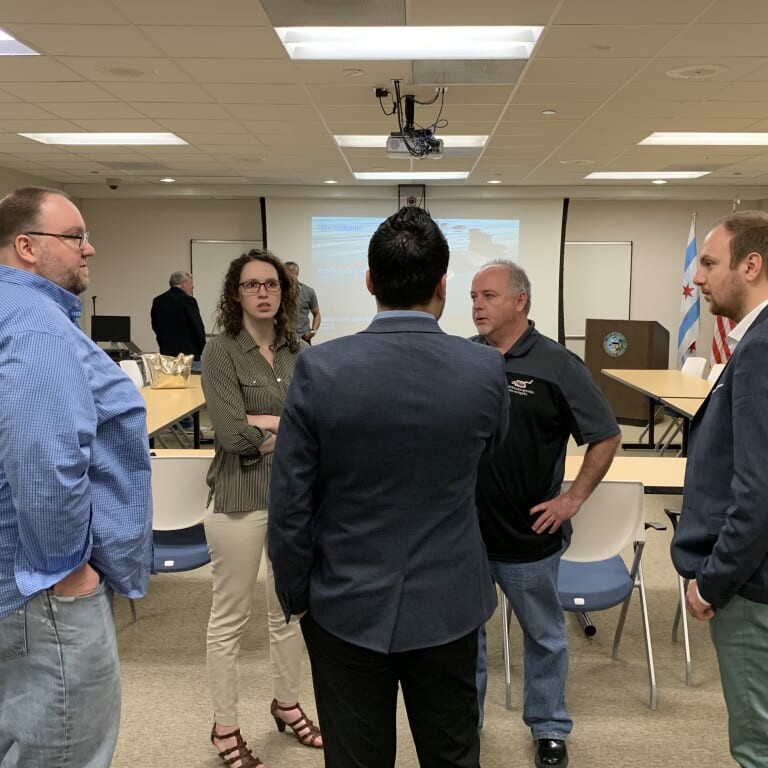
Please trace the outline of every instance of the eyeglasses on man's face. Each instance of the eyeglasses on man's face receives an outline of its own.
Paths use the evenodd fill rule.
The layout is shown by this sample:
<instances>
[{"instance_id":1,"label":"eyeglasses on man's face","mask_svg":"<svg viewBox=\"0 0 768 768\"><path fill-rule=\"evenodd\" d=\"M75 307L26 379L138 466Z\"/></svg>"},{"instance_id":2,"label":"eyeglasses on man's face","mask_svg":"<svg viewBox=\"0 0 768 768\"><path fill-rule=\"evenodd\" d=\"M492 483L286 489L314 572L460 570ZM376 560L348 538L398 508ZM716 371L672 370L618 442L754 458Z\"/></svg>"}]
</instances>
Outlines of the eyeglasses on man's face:
<instances>
[{"instance_id":1,"label":"eyeglasses on man's face","mask_svg":"<svg viewBox=\"0 0 768 768\"><path fill-rule=\"evenodd\" d=\"M281 287L280 281L273 279L262 281L252 279L241 282L238 284L246 294L253 294L258 293L262 285L266 291L270 293L275 293L279 291Z\"/></svg>"},{"instance_id":2,"label":"eyeglasses on man's face","mask_svg":"<svg viewBox=\"0 0 768 768\"><path fill-rule=\"evenodd\" d=\"M54 237L66 240L70 240L77 241L77 248L82 251L89 242L89 234L87 231L80 234L62 234L34 231L22 233L26 235L45 236Z\"/></svg>"}]
</instances>

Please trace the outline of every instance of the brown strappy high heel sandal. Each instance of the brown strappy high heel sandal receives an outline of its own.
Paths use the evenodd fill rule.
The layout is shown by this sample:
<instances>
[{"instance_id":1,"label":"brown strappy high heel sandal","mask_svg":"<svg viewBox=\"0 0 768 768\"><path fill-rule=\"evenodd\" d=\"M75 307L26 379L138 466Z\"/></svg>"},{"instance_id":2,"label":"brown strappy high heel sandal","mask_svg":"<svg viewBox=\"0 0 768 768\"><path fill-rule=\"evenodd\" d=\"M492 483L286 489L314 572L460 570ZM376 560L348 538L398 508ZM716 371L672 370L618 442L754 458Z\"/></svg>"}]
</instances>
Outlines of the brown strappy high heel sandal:
<instances>
[{"instance_id":1,"label":"brown strappy high heel sandal","mask_svg":"<svg viewBox=\"0 0 768 768\"><path fill-rule=\"evenodd\" d=\"M239 759L241 765L237 768L254 768L264 765L262 761L251 752L242 736L239 728L226 734L220 734L215 732L216 724L214 723L211 733L211 743L215 746L215 739L221 740L235 737L236 743L233 747L217 753L227 768L235 765Z\"/></svg>"},{"instance_id":2,"label":"brown strappy high heel sandal","mask_svg":"<svg viewBox=\"0 0 768 768\"><path fill-rule=\"evenodd\" d=\"M270 711L274 719L279 732L285 732L286 726L290 727L297 739L302 745L310 747L319 748L323 747L322 743L317 743L322 737L320 730L306 715L298 702L294 705L286 707L279 706L276 699L273 699L270 707ZM298 708L300 715L294 722L287 723L277 715L278 711L287 712Z\"/></svg>"}]
</instances>

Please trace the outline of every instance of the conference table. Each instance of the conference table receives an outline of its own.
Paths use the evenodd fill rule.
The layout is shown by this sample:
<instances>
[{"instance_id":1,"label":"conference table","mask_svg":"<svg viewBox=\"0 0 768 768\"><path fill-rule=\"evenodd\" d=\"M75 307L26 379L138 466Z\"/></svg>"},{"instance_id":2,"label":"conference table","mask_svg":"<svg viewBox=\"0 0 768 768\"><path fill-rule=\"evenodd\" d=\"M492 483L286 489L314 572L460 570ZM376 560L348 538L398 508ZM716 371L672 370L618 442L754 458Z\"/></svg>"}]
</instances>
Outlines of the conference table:
<instances>
[{"instance_id":1,"label":"conference table","mask_svg":"<svg viewBox=\"0 0 768 768\"><path fill-rule=\"evenodd\" d=\"M193 416L194 430L193 440L195 449L200 447L200 431L199 414L200 410L205 404L205 397L201 385L201 376L193 374L189 377L186 388L174 389L153 389L148 386L143 387L140 391L144 399L147 412L147 431L150 438L169 426L178 422L186 417Z\"/></svg>"},{"instance_id":2,"label":"conference table","mask_svg":"<svg viewBox=\"0 0 768 768\"><path fill-rule=\"evenodd\" d=\"M686 456L687 452L690 422L706 398L688 397L661 397L661 403L682 417L682 455Z\"/></svg>"},{"instance_id":3,"label":"conference table","mask_svg":"<svg viewBox=\"0 0 768 768\"><path fill-rule=\"evenodd\" d=\"M681 494L683 489L686 462L686 458L653 456L620 456L615 458L604 479L611 481L639 481L643 483L645 494ZM583 460L583 455L567 455L564 480L571 481L576 477Z\"/></svg>"},{"instance_id":4,"label":"conference table","mask_svg":"<svg viewBox=\"0 0 768 768\"><path fill-rule=\"evenodd\" d=\"M689 420L693 418L704 401L705 398L697 397L661 397L661 403L670 408L685 418Z\"/></svg>"},{"instance_id":5,"label":"conference table","mask_svg":"<svg viewBox=\"0 0 768 768\"><path fill-rule=\"evenodd\" d=\"M682 373L678 370L652 369L601 369L604 375L625 385L645 395L648 401L649 414L648 427L648 444L627 444L624 448L639 448L652 449L656 447L654 430L656 405L664 399L686 399L691 398L702 400L707 396L712 386L712 382Z\"/></svg>"}]
</instances>

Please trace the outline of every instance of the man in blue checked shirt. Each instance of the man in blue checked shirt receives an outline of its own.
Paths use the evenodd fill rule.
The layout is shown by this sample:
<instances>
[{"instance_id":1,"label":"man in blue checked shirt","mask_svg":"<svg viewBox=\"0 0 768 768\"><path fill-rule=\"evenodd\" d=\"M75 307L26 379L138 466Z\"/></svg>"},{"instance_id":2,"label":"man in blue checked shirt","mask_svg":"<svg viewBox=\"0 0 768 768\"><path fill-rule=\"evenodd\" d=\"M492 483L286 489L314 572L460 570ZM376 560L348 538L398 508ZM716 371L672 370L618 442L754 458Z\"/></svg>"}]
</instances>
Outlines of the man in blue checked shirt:
<instances>
[{"instance_id":1,"label":"man in blue checked shirt","mask_svg":"<svg viewBox=\"0 0 768 768\"><path fill-rule=\"evenodd\" d=\"M0 199L0 765L105 768L110 764L118 733L121 695L115 632L110 608L112 592L138 598L146 593L151 561L151 507L150 464L143 401L132 382L75 324L81 313L79 295L88 287L88 259L95 254L79 210L62 191L34 187L19 189Z\"/></svg>"}]
</instances>

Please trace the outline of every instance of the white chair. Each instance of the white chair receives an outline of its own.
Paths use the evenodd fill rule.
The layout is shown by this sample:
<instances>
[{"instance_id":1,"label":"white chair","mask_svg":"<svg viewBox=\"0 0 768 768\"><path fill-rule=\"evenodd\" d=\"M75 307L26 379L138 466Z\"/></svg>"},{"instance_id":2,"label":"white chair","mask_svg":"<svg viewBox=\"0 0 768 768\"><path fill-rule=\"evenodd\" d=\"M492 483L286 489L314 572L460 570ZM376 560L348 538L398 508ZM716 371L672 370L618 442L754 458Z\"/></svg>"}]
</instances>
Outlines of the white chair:
<instances>
[{"instance_id":1,"label":"white chair","mask_svg":"<svg viewBox=\"0 0 768 768\"><path fill-rule=\"evenodd\" d=\"M621 603L622 607L614 637L612 657L617 659L619 645L633 591L637 588L642 618L649 682L649 708L656 710L656 681L646 597L641 560L645 544L644 491L642 482L602 481L572 520L573 536L561 562L558 584L563 610L584 613L606 609ZM634 555L631 566L627 568L620 554L631 543ZM591 625L589 618L585 616L585 628ZM647 524L655 528L664 528L654 524Z\"/></svg>"},{"instance_id":2,"label":"white chair","mask_svg":"<svg viewBox=\"0 0 768 768\"><path fill-rule=\"evenodd\" d=\"M681 373L698 378L704 378L708 362L706 358L702 357L689 356L685 360L681 368Z\"/></svg>"},{"instance_id":3,"label":"white chair","mask_svg":"<svg viewBox=\"0 0 768 768\"><path fill-rule=\"evenodd\" d=\"M136 360L122 360L119 364L121 368L128 376L137 388L141 390L144 385L144 382L142 373L138 363Z\"/></svg>"},{"instance_id":4,"label":"white chair","mask_svg":"<svg viewBox=\"0 0 768 768\"><path fill-rule=\"evenodd\" d=\"M572 520L573 531L572 538L560 564L558 588L563 609L581 614L623 604L614 638L612 656L616 660L622 632L633 591L637 589L640 601L650 688L649 708L656 710L656 684L648 614L641 562L645 541L645 529L642 482L602 481ZM502 598L502 617L504 640L505 688L508 709L512 707L509 680L508 609L507 600ZM631 567L627 568L620 554L629 544L633 546L634 555ZM586 634L591 637L596 631L588 616L584 616Z\"/></svg>"},{"instance_id":5,"label":"white chair","mask_svg":"<svg viewBox=\"0 0 768 768\"><path fill-rule=\"evenodd\" d=\"M725 363L718 363L713 365L707 377L707 381L713 384L716 382L725 366Z\"/></svg>"},{"instance_id":6,"label":"white chair","mask_svg":"<svg viewBox=\"0 0 768 768\"><path fill-rule=\"evenodd\" d=\"M166 451L153 451L151 458L152 474L151 478L153 511L153 573L191 570L210 563L203 523L210 491L206 482L206 476L212 458L207 451L201 455L195 450L170 450ZM135 606L131 599L130 603L134 622L136 619Z\"/></svg>"},{"instance_id":7,"label":"white chair","mask_svg":"<svg viewBox=\"0 0 768 768\"><path fill-rule=\"evenodd\" d=\"M678 635L678 628L682 623L685 666L685 682L686 686L690 686L692 677L692 660L690 646L689 628L685 603L685 598L688 585L688 580L678 574L678 601L672 629L672 641L677 643ZM665 512L675 531L679 522L680 516L680 510L665 508Z\"/></svg>"}]
</instances>

